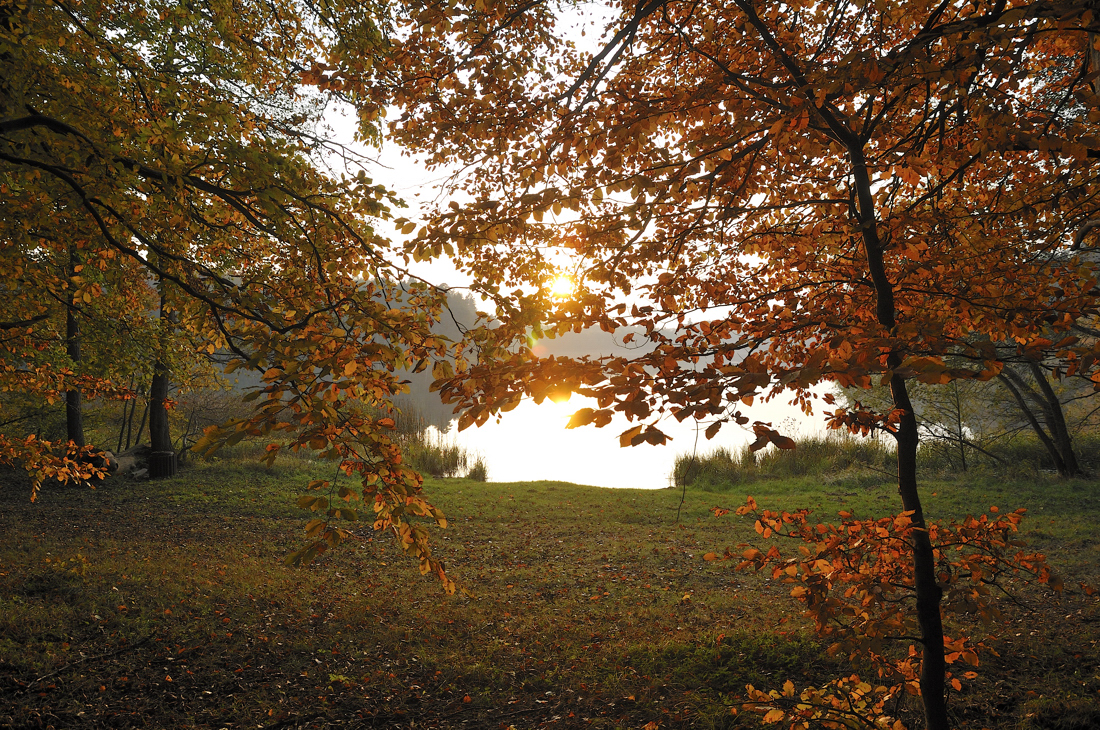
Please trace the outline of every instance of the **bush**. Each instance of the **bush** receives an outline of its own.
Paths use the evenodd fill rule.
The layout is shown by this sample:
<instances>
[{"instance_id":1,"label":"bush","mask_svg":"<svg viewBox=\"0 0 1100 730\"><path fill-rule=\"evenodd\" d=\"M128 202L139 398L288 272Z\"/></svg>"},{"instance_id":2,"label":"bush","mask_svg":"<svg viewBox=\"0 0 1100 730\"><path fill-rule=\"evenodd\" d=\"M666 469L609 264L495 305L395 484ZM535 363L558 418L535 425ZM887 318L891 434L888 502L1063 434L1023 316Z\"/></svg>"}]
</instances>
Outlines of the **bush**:
<instances>
[{"instance_id":1,"label":"bush","mask_svg":"<svg viewBox=\"0 0 1100 730\"><path fill-rule=\"evenodd\" d=\"M884 439L858 437L842 432L833 431L824 436L803 437L797 440L797 448L792 450L781 450L773 447L760 452L757 458L757 467L760 472L773 476L801 476L809 474L825 474L871 468L891 472L896 471L896 452L891 443Z\"/></svg>"},{"instance_id":2,"label":"bush","mask_svg":"<svg viewBox=\"0 0 1100 730\"><path fill-rule=\"evenodd\" d=\"M487 477L487 467L479 456L475 461L452 438L448 438L432 425L414 405L405 405L395 413L396 440L400 445L407 463L422 474L439 478L456 477L468 469L467 476L476 472L483 477L477 481L485 481Z\"/></svg>"},{"instance_id":3,"label":"bush","mask_svg":"<svg viewBox=\"0 0 1100 730\"><path fill-rule=\"evenodd\" d=\"M1037 472L1041 471L1054 472L1056 467L1048 452L1032 431L1022 430L979 441L975 444L982 450L971 447L966 448L968 468L972 471L997 473L1006 470L1016 473L1023 471ZM921 468L942 473L955 473L961 471L956 446L931 441L921 445L918 457ZM1100 467L1100 433L1077 433L1072 438L1073 447L1080 465L1087 471L1096 472Z\"/></svg>"},{"instance_id":4,"label":"bush","mask_svg":"<svg viewBox=\"0 0 1100 730\"><path fill-rule=\"evenodd\" d=\"M377 416L391 416L396 424L390 436L401 449L405 462L414 469L424 475L440 478L457 477L465 473L467 478L483 481L487 480L488 469L482 457L472 458L453 439L449 438L430 425L414 407L406 407L393 413L374 411L368 413ZM214 455L215 459L231 461L259 461L266 453L267 439L244 439L240 444L221 449ZM315 453L305 448L298 451L282 450L276 462L276 466L286 465L292 467L315 458Z\"/></svg>"},{"instance_id":5,"label":"bush","mask_svg":"<svg viewBox=\"0 0 1100 730\"><path fill-rule=\"evenodd\" d=\"M487 466L482 456L478 455L467 473L466 478L478 482L484 482L488 481L488 473Z\"/></svg>"},{"instance_id":6,"label":"bush","mask_svg":"<svg viewBox=\"0 0 1100 730\"><path fill-rule=\"evenodd\" d=\"M831 431L828 435L797 438L795 450L782 450L770 447L754 454L745 446L739 453L723 447L699 455L681 454L676 457L673 469L673 484L680 488L687 486L713 492L725 491L736 485L760 479L797 477L810 475L819 476L824 484L866 489L891 480L896 472L896 452L889 438L864 438ZM995 439L988 439L978 444L985 453L969 447L967 460L970 470L997 472L1007 469L1014 471L1055 471L1055 466L1045 448L1031 432L1019 432ZM945 449L943 442L933 441L922 442L918 455L919 467L922 471L949 474L960 472L960 463L953 446ZM1073 444L1081 465L1090 472L1100 472L1100 434L1080 433L1074 437Z\"/></svg>"}]
</instances>

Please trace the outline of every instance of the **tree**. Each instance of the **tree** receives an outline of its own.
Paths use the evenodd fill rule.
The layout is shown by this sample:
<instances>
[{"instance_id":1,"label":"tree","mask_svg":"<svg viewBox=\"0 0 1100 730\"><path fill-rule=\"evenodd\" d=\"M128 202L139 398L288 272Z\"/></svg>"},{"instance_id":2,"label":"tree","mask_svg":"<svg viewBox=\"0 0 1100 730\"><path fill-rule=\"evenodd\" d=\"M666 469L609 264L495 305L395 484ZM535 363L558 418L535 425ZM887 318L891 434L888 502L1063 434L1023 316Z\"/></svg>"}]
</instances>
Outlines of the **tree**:
<instances>
[{"instance_id":1,"label":"tree","mask_svg":"<svg viewBox=\"0 0 1100 730\"><path fill-rule=\"evenodd\" d=\"M168 368L159 348L153 364L149 400L149 429L151 450L155 453L174 452L170 430L167 403L170 385ZM160 295L159 320L163 331L162 338L167 339L173 326L171 313L168 309L166 288L162 282Z\"/></svg>"},{"instance_id":2,"label":"tree","mask_svg":"<svg viewBox=\"0 0 1100 730\"><path fill-rule=\"evenodd\" d=\"M445 396L466 409L459 426L483 422L527 395L538 400L565 389L596 397L598 408L578 411L570 425L607 425L614 410L639 423L620 435L623 445L664 442L658 418L710 420L709 437L725 423L748 425L740 404L785 390L810 411L813 385L825 381L864 388L877 381L890 386L892 403L884 413L832 410L831 425L861 431L883 427L897 439L900 504L915 528L905 533L912 552L920 650L920 686L928 729L947 728L941 594L918 488L916 456L920 435L909 393L910 381L988 380L1002 371L1006 360L1056 356L1069 374L1093 372L1097 352L1065 332L1096 309L1096 271L1088 261L1064 253L1096 217L1097 106L1088 51L1098 24L1085 2L793 2L647 0L611 5L613 19L597 53L582 53L560 28L562 15L549 3L409 3L396 9L385 63L366 72L343 57L326 60L325 76L348 90L387 87L402 112L389 128L395 138L439 164L465 171L452 187L465 195L432 212L407 251L416 258L453 251L496 306L501 326L476 332L468 370L439 384ZM591 359L536 358L524 344L529 328L568 329L639 327L654 348L634 357ZM561 304L549 296L549 282L562 270L576 275L581 293ZM757 444L792 445L766 424L756 423Z\"/></svg>"},{"instance_id":3,"label":"tree","mask_svg":"<svg viewBox=\"0 0 1100 730\"><path fill-rule=\"evenodd\" d=\"M54 400L77 390L85 397L131 397L129 371L119 364L100 374L83 374L73 360L50 355L76 337L51 328L52 302L79 303L81 314L109 329L135 312L150 314L148 282L154 282L177 320L172 328L204 352L230 351L237 366L262 372L264 385L252 414L204 437L207 448L253 435L283 439L269 448L270 459L282 448L311 448L334 461L334 477L311 485L334 493L306 498L319 517L308 528L313 541L299 558L317 554L349 534L336 521L358 517L348 502L360 498L374 515L374 529L393 531L402 547L454 589L428 545L422 518L444 524L442 514L422 498L420 477L406 466L390 437L394 421L383 414L391 397L405 389L397 372L446 360L447 343L430 331L441 315L442 292L410 279L370 223L397 202L369 179L358 157L331 141L321 120L325 104L341 93L317 73L316 61L338 50L360 50L354 63L369 66L380 36L371 9L360 3L307 4L289 1L216 0L199 4L155 0L27 3L0 0L0 289L16 298L1 320L0 389ZM0 463L19 463L35 476L35 489L46 477L87 478L95 473L78 447L58 447L33 435L0 438ZM368 94L357 96L364 140L376 139L378 107ZM68 273L57 269L74 243L80 262ZM370 417L347 407L355 400L379 407ZM338 483L340 478L360 480L358 490ZM150 351L163 340L144 341Z\"/></svg>"},{"instance_id":4,"label":"tree","mask_svg":"<svg viewBox=\"0 0 1100 730\"><path fill-rule=\"evenodd\" d=\"M65 393L67 439L75 446L81 448L86 446L83 421L82 395L79 388L72 388ZM81 340L76 311L80 304L74 299L66 303L65 311L66 327L65 336L66 354L75 366L81 362ZM69 272L70 278L77 275L77 268L81 264L75 245L69 244Z\"/></svg>"},{"instance_id":5,"label":"tree","mask_svg":"<svg viewBox=\"0 0 1100 730\"><path fill-rule=\"evenodd\" d=\"M993 381L985 382L955 380L947 385L917 383L909 388L924 443L942 443L943 452L956 468L967 471L968 451L980 454L995 462L1004 462L994 451L997 442L1026 429L1034 433L1056 471L1063 477L1081 476L1085 473L1073 444L1073 435L1089 427L1094 408L1088 407L1098 393L1090 379L1079 376L1068 378L1060 374L1057 362L1013 362L1012 352L1006 352L1006 365ZM842 391L846 406L855 409L883 410L891 400L888 388L876 387L869 391L851 387Z\"/></svg>"},{"instance_id":6,"label":"tree","mask_svg":"<svg viewBox=\"0 0 1100 730\"><path fill-rule=\"evenodd\" d=\"M774 543L765 552L750 546L739 554L706 553L704 560L739 560L738 569L772 567L772 580L794 585L790 594L802 603L829 655L847 654L856 665L874 669L874 685L856 675L831 681L820 687L807 687L797 693L792 681L785 682L783 691L762 692L749 685L743 709L763 714L766 723L784 721L792 728L805 728L811 723L825 727L904 727L894 716L904 694L920 694L915 647L899 651L897 636L911 635L916 629L909 605L913 599L910 555L906 555L915 528L908 514L861 520L848 512L839 512L840 524L811 523L808 511L780 512L759 509L751 496L735 513L754 518L756 531L765 539L792 540L798 543L798 556L784 558ZM998 507L991 506L988 513L943 525L929 523L926 528L936 549L937 572L945 597L941 610L964 633L962 619L978 620L986 626L1004 621L991 582L1005 589L1004 577L1046 584L1053 590L1062 591L1063 583L1049 568L1043 555L1024 550L1016 532L1026 510L1001 515ZM956 667L979 664L979 652L991 649L981 634L965 633L944 641L951 648L945 662ZM945 675L955 690L963 689L959 676ZM712 511L720 518L730 510L716 507ZM958 674L971 679L977 674L966 670ZM1082 585L1086 593L1095 594L1095 589Z\"/></svg>"},{"instance_id":7,"label":"tree","mask_svg":"<svg viewBox=\"0 0 1100 730\"><path fill-rule=\"evenodd\" d=\"M1068 477L1084 475L1084 471L1077 458L1061 400L1039 363L1031 362L1024 369L1008 366L998 375L998 379L1012 396L1029 425L1049 454L1060 476Z\"/></svg>"}]
</instances>

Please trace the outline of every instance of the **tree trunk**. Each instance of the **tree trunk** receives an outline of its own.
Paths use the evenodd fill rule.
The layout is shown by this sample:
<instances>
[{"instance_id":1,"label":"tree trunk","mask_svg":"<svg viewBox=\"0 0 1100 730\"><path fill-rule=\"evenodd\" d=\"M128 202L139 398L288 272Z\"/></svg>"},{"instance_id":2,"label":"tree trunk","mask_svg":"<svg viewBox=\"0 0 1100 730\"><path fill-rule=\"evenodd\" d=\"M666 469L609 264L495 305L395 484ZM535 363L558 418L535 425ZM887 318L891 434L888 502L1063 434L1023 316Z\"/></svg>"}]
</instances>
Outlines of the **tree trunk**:
<instances>
[{"instance_id":1,"label":"tree trunk","mask_svg":"<svg viewBox=\"0 0 1100 730\"><path fill-rule=\"evenodd\" d=\"M128 434L128 424L132 424L133 411L136 406L136 399L132 398L123 401L123 407L120 426L115 453L121 453L123 449L123 440ZM129 387L132 392L135 384L133 375L131 377ZM127 449L129 447L127 442Z\"/></svg>"},{"instance_id":2,"label":"tree trunk","mask_svg":"<svg viewBox=\"0 0 1100 730\"><path fill-rule=\"evenodd\" d=\"M169 388L168 370L164 361L159 356L155 363L150 389L149 406L149 427L152 452L171 452L173 449L166 404ZM164 336L164 328L170 326L163 281L160 282L160 315L161 335Z\"/></svg>"},{"instance_id":3,"label":"tree trunk","mask_svg":"<svg viewBox=\"0 0 1100 730\"><path fill-rule=\"evenodd\" d=\"M121 453L123 448L123 440L126 433L128 408L132 405L130 400L124 400L119 432L116 445L116 453Z\"/></svg>"},{"instance_id":4,"label":"tree trunk","mask_svg":"<svg viewBox=\"0 0 1100 730\"><path fill-rule=\"evenodd\" d=\"M82 406L82 394L78 388L69 388L65 392L66 415L66 431L67 439L78 447L85 447ZM81 361L81 342L79 324L76 318L76 303L75 292L70 296L66 312L66 349L68 357L75 368ZM76 276L76 267L81 262L74 246L69 247L69 276Z\"/></svg>"},{"instance_id":5,"label":"tree trunk","mask_svg":"<svg viewBox=\"0 0 1100 730\"><path fill-rule=\"evenodd\" d=\"M891 391L895 407L901 411L900 423L896 432L899 488L904 510L912 512L913 530L911 540L914 558L914 575L917 604L917 617L923 646L920 685L925 714L926 726L929 730L946 730L948 726L945 693L946 685L943 629L940 608L942 590L936 581L934 552L927 531L917 484L917 453L919 442L917 423L904 378L896 374L891 377ZM890 355L891 369L900 364L900 356Z\"/></svg>"},{"instance_id":6,"label":"tree trunk","mask_svg":"<svg viewBox=\"0 0 1100 730\"><path fill-rule=\"evenodd\" d=\"M1047 451L1059 475L1064 477L1078 476L1083 473L1075 454L1065 421L1060 402L1038 365L1033 372L1041 392L1037 393L1031 389L1019 374L1007 367L997 377L1013 396L1023 414L1039 440ZM1028 401L1029 397L1042 411L1050 434L1044 428Z\"/></svg>"},{"instance_id":7,"label":"tree trunk","mask_svg":"<svg viewBox=\"0 0 1100 730\"><path fill-rule=\"evenodd\" d=\"M954 390L955 422L955 427L962 472L968 472L968 467L966 456L966 442L962 417L961 399L959 393L958 381L956 380L951 382Z\"/></svg>"},{"instance_id":8,"label":"tree trunk","mask_svg":"<svg viewBox=\"0 0 1100 730\"><path fill-rule=\"evenodd\" d=\"M168 374L163 363L158 359L156 363L150 389L149 406L149 429L152 451L173 451L170 433L167 409L165 405L168 396L169 384Z\"/></svg>"},{"instance_id":9,"label":"tree trunk","mask_svg":"<svg viewBox=\"0 0 1100 730\"><path fill-rule=\"evenodd\" d=\"M142 434L143 434L149 409L149 400L147 396L145 406L144 406L142 415L139 422L139 429L136 437L133 443L136 445L141 443ZM128 438L128 444L127 448L130 448ZM134 415L132 411L131 416Z\"/></svg>"},{"instance_id":10,"label":"tree trunk","mask_svg":"<svg viewBox=\"0 0 1100 730\"><path fill-rule=\"evenodd\" d=\"M916 415L903 377L895 373L902 363L902 355L895 351L887 355L887 366L893 373L890 382L893 404L901 415L897 430L898 488L904 510L912 513L911 547L913 551L916 609L922 647L920 689L927 730L949 730L946 706L944 640L940 605L942 590L936 580L934 554L927 531L917 484L917 453L919 438ZM857 140L849 138L848 143L856 196L852 213L862 232L863 246L875 297L876 318L886 331L894 333L897 325L892 283L885 268L882 243L878 235L876 214L869 170Z\"/></svg>"}]
</instances>

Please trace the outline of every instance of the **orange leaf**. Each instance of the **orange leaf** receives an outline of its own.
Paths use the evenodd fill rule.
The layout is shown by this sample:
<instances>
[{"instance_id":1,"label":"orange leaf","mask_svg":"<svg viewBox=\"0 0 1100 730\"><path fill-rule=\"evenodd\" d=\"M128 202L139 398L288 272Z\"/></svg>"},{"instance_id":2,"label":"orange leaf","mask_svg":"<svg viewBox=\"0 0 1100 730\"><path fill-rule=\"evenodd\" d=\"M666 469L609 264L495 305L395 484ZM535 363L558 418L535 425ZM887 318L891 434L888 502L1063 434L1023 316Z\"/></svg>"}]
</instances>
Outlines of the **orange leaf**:
<instances>
[{"instance_id":1,"label":"orange leaf","mask_svg":"<svg viewBox=\"0 0 1100 730\"><path fill-rule=\"evenodd\" d=\"M784 718L785 714L781 709L772 709L764 715L763 722L768 723L775 723L780 721Z\"/></svg>"}]
</instances>

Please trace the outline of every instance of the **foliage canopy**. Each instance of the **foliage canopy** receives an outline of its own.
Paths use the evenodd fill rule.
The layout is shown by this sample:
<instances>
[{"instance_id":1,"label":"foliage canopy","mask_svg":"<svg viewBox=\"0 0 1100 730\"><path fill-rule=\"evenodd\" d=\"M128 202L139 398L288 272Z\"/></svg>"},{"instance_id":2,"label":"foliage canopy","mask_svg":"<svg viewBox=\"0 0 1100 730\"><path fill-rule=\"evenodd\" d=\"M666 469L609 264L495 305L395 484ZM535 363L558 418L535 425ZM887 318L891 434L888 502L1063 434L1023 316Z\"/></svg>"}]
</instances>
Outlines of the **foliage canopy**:
<instances>
[{"instance_id":1,"label":"foliage canopy","mask_svg":"<svg viewBox=\"0 0 1100 730\"><path fill-rule=\"evenodd\" d=\"M445 357L446 345L429 330L440 311L442 293L408 279L370 223L396 202L366 175L361 158L333 142L321 115L339 92L320 83L314 72L317 60L337 51L345 35L359 45L358 64L369 64L378 34L370 8L360 5L222 0L199 4L151 1L0 2L0 267L4 297L0 390L26 392L52 401L74 387L89 396L129 397L126 361L101 352L99 368L65 357L61 322L70 310L86 325L145 349L231 353L234 367L248 367L264 374L254 415L207 434L208 448L258 434L283 441L268 450L272 460L280 448L312 448L335 461L334 499L310 498L320 518L311 525L311 555L347 536L330 518L356 516L346 501L362 497L380 529L392 529L425 570L444 575L413 515L442 522L442 516L420 497L420 477L403 465L385 405L404 388L399 372ZM78 450L30 438L0 440L0 462L21 463L36 477L87 478L95 473ZM148 322L159 298L167 304L174 326L159 330ZM370 119L378 110L359 98L364 140L378 138ZM362 479L360 491L335 484L340 476Z\"/></svg>"}]
</instances>

